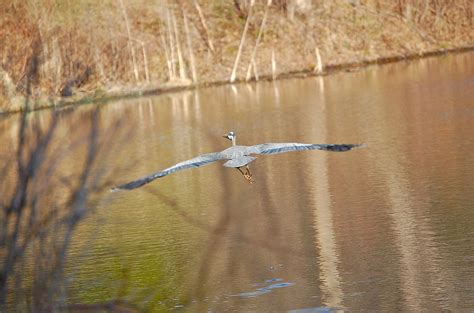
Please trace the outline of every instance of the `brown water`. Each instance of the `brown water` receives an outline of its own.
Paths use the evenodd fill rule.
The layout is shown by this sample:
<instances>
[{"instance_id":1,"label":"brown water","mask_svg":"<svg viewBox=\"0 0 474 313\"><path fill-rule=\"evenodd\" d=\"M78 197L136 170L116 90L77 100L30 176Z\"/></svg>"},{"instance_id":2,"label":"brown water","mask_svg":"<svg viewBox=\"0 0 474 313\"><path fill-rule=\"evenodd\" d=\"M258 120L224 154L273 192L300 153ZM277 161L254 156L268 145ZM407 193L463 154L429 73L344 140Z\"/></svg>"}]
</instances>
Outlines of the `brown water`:
<instances>
[{"instance_id":1,"label":"brown water","mask_svg":"<svg viewBox=\"0 0 474 313\"><path fill-rule=\"evenodd\" d=\"M75 302L102 302L115 297L125 287L125 299L151 311L169 311L338 312L342 311L405 312L474 311L474 56L474 52L367 68L357 72L336 74L324 77L211 88L196 91L107 104L101 110L104 125L111 119L123 117L132 131L126 140L121 139L119 151L108 158L107 168L118 168L112 180L122 183L164 168L199 154L224 149L230 143L220 136L230 130L236 131L239 144L271 142L341 143L365 143L368 147L344 153L313 151L259 157L251 166L256 183L250 186L236 170L215 164L170 175L134 191L102 194L97 211L78 229L72 251L70 297Z\"/></svg>"}]
</instances>

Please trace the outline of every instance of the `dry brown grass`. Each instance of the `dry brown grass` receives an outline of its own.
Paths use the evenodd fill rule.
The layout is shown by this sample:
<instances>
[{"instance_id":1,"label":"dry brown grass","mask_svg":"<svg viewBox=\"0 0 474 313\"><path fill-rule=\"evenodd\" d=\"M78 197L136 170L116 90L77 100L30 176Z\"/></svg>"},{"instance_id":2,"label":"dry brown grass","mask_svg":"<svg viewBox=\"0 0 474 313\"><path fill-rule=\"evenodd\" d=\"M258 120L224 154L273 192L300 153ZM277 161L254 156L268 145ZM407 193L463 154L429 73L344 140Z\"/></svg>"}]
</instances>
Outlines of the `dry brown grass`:
<instances>
[{"instance_id":1,"label":"dry brown grass","mask_svg":"<svg viewBox=\"0 0 474 313\"><path fill-rule=\"evenodd\" d=\"M39 81L35 85L33 96L42 97L65 95L80 90L89 94L106 90L114 86L162 85L168 82L190 84L193 79L190 63L193 55L196 65L195 78L201 82L229 80L248 10L249 1L239 0L153 1L149 0L125 1L122 8L119 0L93 1L13 0L0 0L3 12L0 21L0 52L1 68L11 81L10 88L4 78L0 83L4 109L11 106L11 86L14 85L16 95L24 93L25 74L35 50L41 54ZM324 65L357 62L395 55L403 55L472 45L474 41L474 3L469 0L432 0L428 1L408 0L307 0L305 9L293 6L290 0L273 1L256 55L255 64L260 75L271 75L272 50L275 52L278 73L313 69L316 63L316 47L320 51ZM267 2L266 0L257 0L250 21L250 25L237 72L238 80L245 77ZM183 20L184 12L189 20L187 32Z\"/></svg>"}]
</instances>

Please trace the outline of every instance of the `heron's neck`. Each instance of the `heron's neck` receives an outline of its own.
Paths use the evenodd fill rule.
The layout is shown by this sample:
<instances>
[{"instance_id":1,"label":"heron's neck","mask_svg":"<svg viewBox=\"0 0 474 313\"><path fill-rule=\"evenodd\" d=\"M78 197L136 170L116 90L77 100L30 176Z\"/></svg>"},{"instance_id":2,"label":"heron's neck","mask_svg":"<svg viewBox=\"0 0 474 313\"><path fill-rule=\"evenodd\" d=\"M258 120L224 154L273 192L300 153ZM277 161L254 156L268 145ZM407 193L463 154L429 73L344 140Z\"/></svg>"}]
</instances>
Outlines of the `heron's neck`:
<instances>
[{"instance_id":1,"label":"heron's neck","mask_svg":"<svg viewBox=\"0 0 474 313\"><path fill-rule=\"evenodd\" d=\"M236 136L232 137L232 146L236 146L236 137L234 137Z\"/></svg>"}]
</instances>

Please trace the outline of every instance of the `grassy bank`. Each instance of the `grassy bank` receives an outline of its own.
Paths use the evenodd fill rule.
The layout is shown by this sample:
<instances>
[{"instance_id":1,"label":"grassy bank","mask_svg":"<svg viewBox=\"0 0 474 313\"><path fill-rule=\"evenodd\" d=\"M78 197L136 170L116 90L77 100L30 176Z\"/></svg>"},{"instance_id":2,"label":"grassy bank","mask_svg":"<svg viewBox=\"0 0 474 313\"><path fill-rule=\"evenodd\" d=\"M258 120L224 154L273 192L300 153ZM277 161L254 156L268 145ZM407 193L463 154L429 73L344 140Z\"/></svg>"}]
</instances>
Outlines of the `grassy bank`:
<instances>
[{"instance_id":1,"label":"grassy bank","mask_svg":"<svg viewBox=\"0 0 474 313\"><path fill-rule=\"evenodd\" d=\"M13 111L20 110L29 72L36 71L31 96L38 100L39 106L58 102L136 94L173 89L199 84L249 79L274 78L297 72L321 71L344 64L359 64L474 46L474 2L467 0L435 0L431 1L401 0L272 0L226 0L159 1L145 0L107 0L100 2L90 0L74 1L50 0L12 1L0 0L0 4L4 10L0 22L0 91L0 111Z\"/></svg>"}]
</instances>

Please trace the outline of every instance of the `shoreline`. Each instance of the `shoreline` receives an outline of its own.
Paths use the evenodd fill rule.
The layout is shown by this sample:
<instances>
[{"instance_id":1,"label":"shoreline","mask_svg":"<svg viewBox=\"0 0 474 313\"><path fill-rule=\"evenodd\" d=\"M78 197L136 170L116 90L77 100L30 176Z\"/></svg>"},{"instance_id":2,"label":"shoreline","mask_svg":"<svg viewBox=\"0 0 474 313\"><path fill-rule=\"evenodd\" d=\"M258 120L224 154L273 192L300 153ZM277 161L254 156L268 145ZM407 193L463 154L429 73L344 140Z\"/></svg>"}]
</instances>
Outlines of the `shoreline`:
<instances>
[{"instance_id":1,"label":"shoreline","mask_svg":"<svg viewBox=\"0 0 474 313\"><path fill-rule=\"evenodd\" d=\"M360 69L373 65L382 65L406 61L410 61L451 54L468 53L474 51L474 45L470 45L462 47L439 49L416 53L410 53L403 55L383 56L376 58L351 62L330 64L323 67L323 72L315 72L314 69L304 69L279 73L274 77L271 75L261 75L257 81L254 77L248 81L242 78L238 78L233 82L226 80L207 81L189 84L177 82L167 82L159 86L153 84L124 87L117 86L99 93L95 92L84 92L70 98L43 98L30 100L30 108L27 112L32 112L50 109L59 109L96 103L106 103L123 99L128 99L137 98L145 96L153 96L203 88L228 85L233 84L252 83L260 81L267 81L324 76L345 71ZM0 116L10 116L23 112L26 97L16 97L13 101L20 104L10 110L4 110L0 109ZM114 90L120 87L120 90Z\"/></svg>"}]
</instances>

